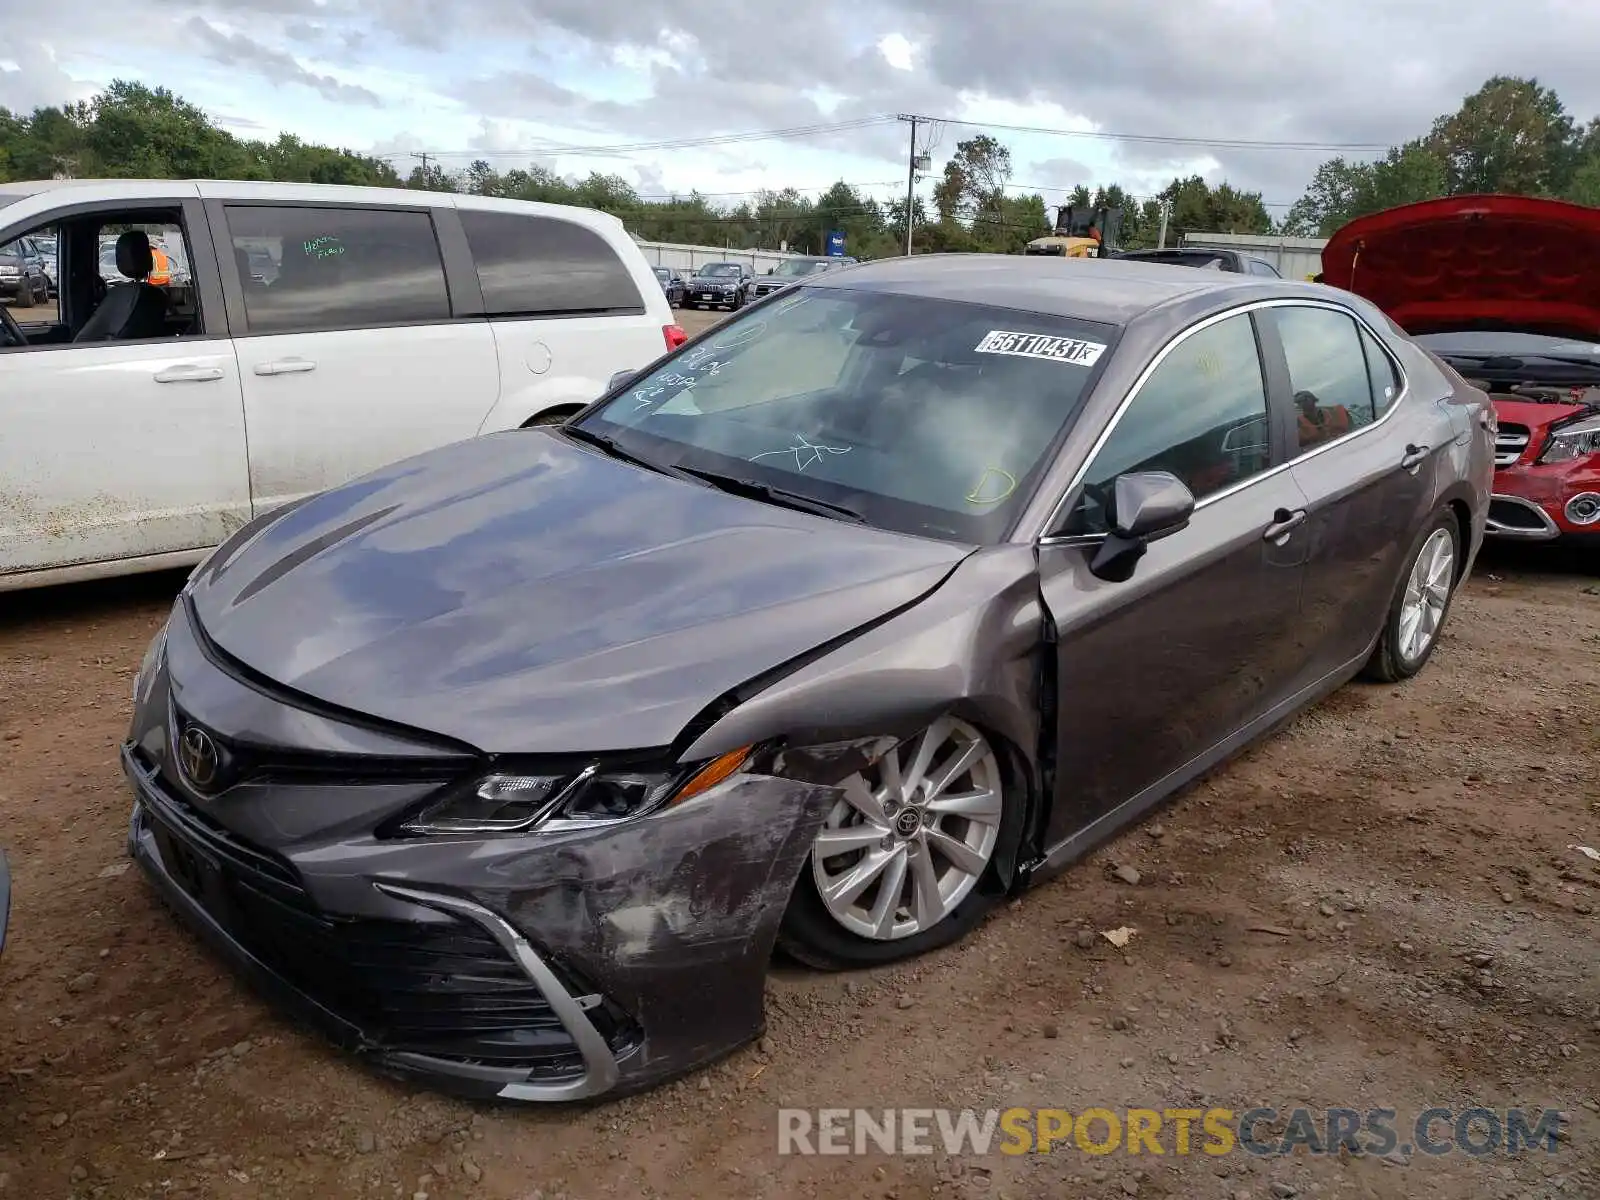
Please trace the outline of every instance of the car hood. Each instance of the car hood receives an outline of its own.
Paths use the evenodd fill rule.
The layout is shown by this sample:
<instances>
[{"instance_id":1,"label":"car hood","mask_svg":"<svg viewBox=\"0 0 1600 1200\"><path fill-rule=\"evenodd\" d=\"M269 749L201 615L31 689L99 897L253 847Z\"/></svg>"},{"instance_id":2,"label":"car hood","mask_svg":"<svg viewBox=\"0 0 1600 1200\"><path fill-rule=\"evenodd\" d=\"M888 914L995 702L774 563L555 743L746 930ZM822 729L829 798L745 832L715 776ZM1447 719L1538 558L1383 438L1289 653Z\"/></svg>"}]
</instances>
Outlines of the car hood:
<instances>
[{"instance_id":1,"label":"car hood","mask_svg":"<svg viewBox=\"0 0 1600 1200\"><path fill-rule=\"evenodd\" d=\"M1410 334L1477 328L1515 330L1594 339L1600 336L1600 209L1553 200L1497 195L1473 195L1437 199L1391 209L1354 220L1336 231L1322 251L1324 282L1368 298Z\"/></svg>"},{"instance_id":2,"label":"car hood","mask_svg":"<svg viewBox=\"0 0 1600 1200\"><path fill-rule=\"evenodd\" d=\"M546 429L476 438L418 456L311 499L221 548L190 584L195 615L212 642L243 665L318 701L454 739L488 753L575 753L667 747L706 706L752 679L918 600L934 589L973 548L884 532L734 496L614 460Z\"/></svg>"},{"instance_id":3,"label":"car hood","mask_svg":"<svg viewBox=\"0 0 1600 1200\"><path fill-rule=\"evenodd\" d=\"M711 285L725 285L730 286L737 285L740 281L739 277L719 276L711 276L693 275L689 281L696 286Z\"/></svg>"}]
</instances>

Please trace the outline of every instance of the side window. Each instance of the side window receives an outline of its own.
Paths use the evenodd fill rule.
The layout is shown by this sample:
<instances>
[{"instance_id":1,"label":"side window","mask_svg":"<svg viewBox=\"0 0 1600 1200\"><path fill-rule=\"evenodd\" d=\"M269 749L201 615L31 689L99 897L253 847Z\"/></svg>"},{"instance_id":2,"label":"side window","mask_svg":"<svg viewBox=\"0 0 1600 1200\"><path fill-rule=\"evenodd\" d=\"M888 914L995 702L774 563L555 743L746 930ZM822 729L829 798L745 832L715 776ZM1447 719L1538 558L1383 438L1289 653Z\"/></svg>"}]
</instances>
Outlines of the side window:
<instances>
[{"instance_id":1,"label":"side window","mask_svg":"<svg viewBox=\"0 0 1600 1200\"><path fill-rule=\"evenodd\" d=\"M602 236L576 222L518 214L464 209L459 212L481 285L487 310L490 316L554 315L593 312L643 313L643 302L629 272Z\"/></svg>"},{"instance_id":2,"label":"side window","mask_svg":"<svg viewBox=\"0 0 1600 1200\"><path fill-rule=\"evenodd\" d=\"M1262 260L1248 259L1247 261L1250 273L1261 276L1278 278L1280 273L1269 264Z\"/></svg>"},{"instance_id":3,"label":"side window","mask_svg":"<svg viewBox=\"0 0 1600 1200\"><path fill-rule=\"evenodd\" d=\"M251 333L289 333L447 320L451 313L443 266L430 215L415 211L298 206L227 205L226 222L243 288L247 321Z\"/></svg>"},{"instance_id":4,"label":"side window","mask_svg":"<svg viewBox=\"0 0 1600 1200\"><path fill-rule=\"evenodd\" d=\"M1182 340L1147 379L1086 472L1084 493L1065 532L1076 534L1103 533L1109 529L1107 507L1115 478L1123 473L1148 470L1168 471L1184 481L1199 500L1268 469L1271 458L1267 395L1253 323L1247 313L1225 319Z\"/></svg>"},{"instance_id":5,"label":"side window","mask_svg":"<svg viewBox=\"0 0 1600 1200\"><path fill-rule=\"evenodd\" d=\"M1365 354L1376 416L1381 416L1398 397L1401 386L1401 380L1392 358L1386 353L1372 333L1363 327L1359 331Z\"/></svg>"},{"instance_id":6,"label":"side window","mask_svg":"<svg viewBox=\"0 0 1600 1200\"><path fill-rule=\"evenodd\" d=\"M1296 410L1299 450L1305 451L1327 443L1375 420L1376 414L1366 360L1362 348L1357 322L1350 316L1332 309L1305 307L1280 307L1274 311L1287 362Z\"/></svg>"}]
</instances>

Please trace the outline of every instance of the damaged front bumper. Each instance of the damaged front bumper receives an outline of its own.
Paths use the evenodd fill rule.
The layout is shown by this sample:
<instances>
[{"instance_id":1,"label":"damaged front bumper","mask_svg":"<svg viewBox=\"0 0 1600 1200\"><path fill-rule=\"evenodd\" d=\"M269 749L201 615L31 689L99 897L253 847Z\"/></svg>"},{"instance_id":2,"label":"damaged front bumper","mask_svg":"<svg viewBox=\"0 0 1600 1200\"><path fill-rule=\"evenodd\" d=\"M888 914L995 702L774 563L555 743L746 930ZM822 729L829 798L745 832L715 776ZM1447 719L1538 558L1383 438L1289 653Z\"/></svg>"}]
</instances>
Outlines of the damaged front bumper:
<instances>
[{"instance_id":1,"label":"damaged front bumper","mask_svg":"<svg viewBox=\"0 0 1600 1200\"><path fill-rule=\"evenodd\" d=\"M128 851L176 911L245 976L289 1009L384 1070L458 1095L514 1101L575 1101L641 1090L713 1061L763 1033L766 968L790 891L837 792L831 787L762 775L739 775L661 813L607 828L521 838L385 840L361 834L267 851L194 806L131 741L123 749L124 768L135 792Z\"/></svg>"}]
</instances>

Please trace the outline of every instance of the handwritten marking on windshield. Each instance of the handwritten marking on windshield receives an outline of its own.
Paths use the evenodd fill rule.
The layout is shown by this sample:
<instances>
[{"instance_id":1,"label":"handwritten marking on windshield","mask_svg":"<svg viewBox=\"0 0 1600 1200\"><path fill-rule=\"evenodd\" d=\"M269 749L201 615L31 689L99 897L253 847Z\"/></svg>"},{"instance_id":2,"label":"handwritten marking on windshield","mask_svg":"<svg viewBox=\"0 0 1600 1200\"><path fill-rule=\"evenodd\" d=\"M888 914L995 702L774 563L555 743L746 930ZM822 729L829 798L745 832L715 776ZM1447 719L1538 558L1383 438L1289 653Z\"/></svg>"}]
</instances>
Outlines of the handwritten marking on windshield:
<instances>
[{"instance_id":1,"label":"handwritten marking on windshield","mask_svg":"<svg viewBox=\"0 0 1600 1200\"><path fill-rule=\"evenodd\" d=\"M1073 338L998 330L991 330L982 337L974 352L1048 360L1072 365L1093 366L1106 349L1106 345Z\"/></svg>"},{"instance_id":2,"label":"handwritten marking on windshield","mask_svg":"<svg viewBox=\"0 0 1600 1200\"><path fill-rule=\"evenodd\" d=\"M796 434L796 444L785 449L763 452L752 457L749 461L755 461L770 456L793 455L797 470L803 472L810 466L822 461L824 454L841 455L850 451L851 447L836 447L811 443L802 435Z\"/></svg>"},{"instance_id":3,"label":"handwritten marking on windshield","mask_svg":"<svg viewBox=\"0 0 1600 1200\"><path fill-rule=\"evenodd\" d=\"M964 497L967 502L976 506L994 504L1006 499L1014 492L1017 486L1017 479L1010 473L998 467L986 467L975 486ZM985 495L986 491L996 494Z\"/></svg>"},{"instance_id":4,"label":"handwritten marking on windshield","mask_svg":"<svg viewBox=\"0 0 1600 1200\"><path fill-rule=\"evenodd\" d=\"M767 328L766 322L758 320L744 323L711 340L708 346L720 349L727 349L741 345L765 333Z\"/></svg>"}]
</instances>

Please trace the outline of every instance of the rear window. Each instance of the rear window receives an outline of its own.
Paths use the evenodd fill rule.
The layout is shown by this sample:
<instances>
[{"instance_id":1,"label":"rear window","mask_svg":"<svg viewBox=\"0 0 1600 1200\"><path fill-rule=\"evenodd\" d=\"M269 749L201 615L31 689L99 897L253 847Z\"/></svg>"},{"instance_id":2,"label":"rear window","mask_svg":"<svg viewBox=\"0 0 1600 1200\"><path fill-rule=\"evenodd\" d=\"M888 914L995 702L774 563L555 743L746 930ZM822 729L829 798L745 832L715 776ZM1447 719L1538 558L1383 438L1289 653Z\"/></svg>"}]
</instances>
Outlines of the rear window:
<instances>
[{"instance_id":1,"label":"rear window","mask_svg":"<svg viewBox=\"0 0 1600 1200\"><path fill-rule=\"evenodd\" d=\"M364 209L331 207L230 205L226 209L226 221L236 263L242 258L241 281L248 325L251 333L288 333L449 320L451 312L444 272L431 218L427 213L394 209ZM278 265L269 280L257 266L264 254Z\"/></svg>"},{"instance_id":2,"label":"rear window","mask_svg":"<svg viewBox=\"0 0 1600 1200\"><path fill-rule=\"evenodd\" d=\"M1228 260L1226 255L1204 251L1172 251L1148 254L1135 252L1122 256L1133 260L1205 269L1222 270Z\"/></svg>"},{"instance_id":3,"label":"rear window","mask_svg":"<svg viewBox=\"0 0 1600 1200\"><path fill-rule=\"evenodd\" d=\"M488 315L502 317L645 312L644 305L634 281L619 257L598 233L572 221L511 213L462 210L460 215L479 278Z\"/></svg>"}]
</instances>

